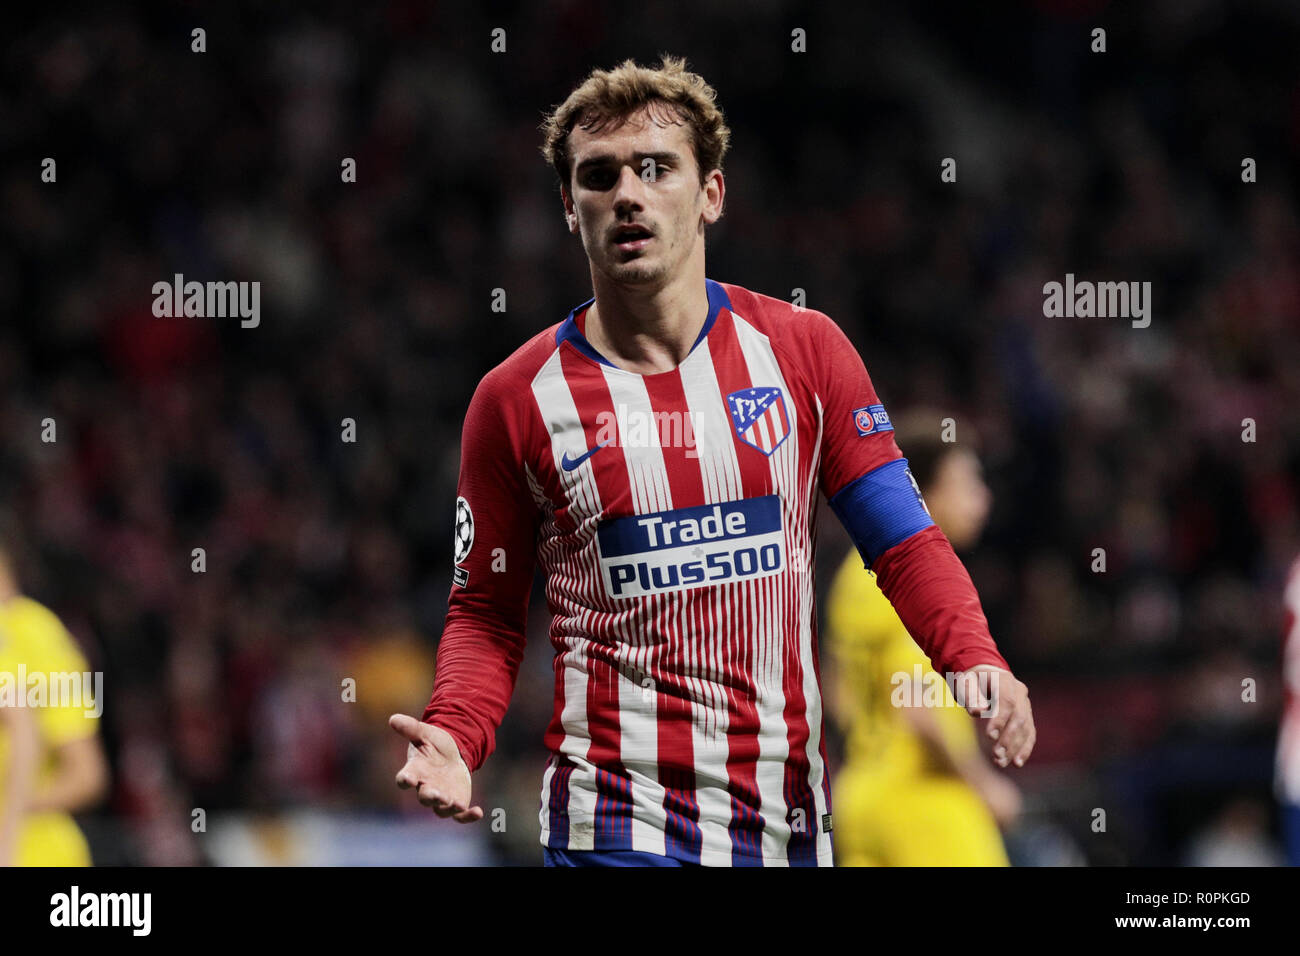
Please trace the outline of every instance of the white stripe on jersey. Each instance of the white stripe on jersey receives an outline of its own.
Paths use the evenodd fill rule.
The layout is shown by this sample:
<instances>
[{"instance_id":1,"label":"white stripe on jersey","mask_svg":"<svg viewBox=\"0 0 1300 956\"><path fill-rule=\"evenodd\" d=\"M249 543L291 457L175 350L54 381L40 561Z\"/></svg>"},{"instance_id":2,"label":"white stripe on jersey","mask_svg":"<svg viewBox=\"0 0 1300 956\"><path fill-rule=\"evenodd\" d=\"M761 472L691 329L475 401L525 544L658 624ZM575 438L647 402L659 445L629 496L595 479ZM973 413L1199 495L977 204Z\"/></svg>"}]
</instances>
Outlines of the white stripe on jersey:
<instances>
[{"instance_id":1,"label":"white stripe on jersey","mask_svg":"<svg viewBox=\"0 0 1300 956\"><path fill-rule=\"evenodd\" d=\"M810 570L798 574L799 587L797 596L784 589L775 591L776 606L763 608L764 635L769 641L769 655L774 655L777 665L766 688L759 686L760 715L764 718L760 744L769 744L769 750L760 752L759 768L776 788L772 795L773 808L780 807L780 817L771 817L767 808L769 792L760 775L767 826L764 831L764 857L780 856L791 834L783 795L785 762L789 754L784 713L785 703L782 634L789 611L787 599L797 599L799 656L808 730L806 754L810 769L809 780L815 807L815 819L802 822L817 835L816 845L818 858L831 855L830 839L819 824L827 809L821 783L824 770L820 754L821 704L813 657L811 621L814 608ZM813 549L809 533L808 494L799 494L804 485L800 480L797 412L792 393L784 377L769 338L732 310L737 337L754 384L779 386L784 397L788 436L768 458L774 485L780 488L787 534L787 555L803 554L810 557ZM815 454L820 454L820 426Z\"/></svg>"},{"instance_id":2,"label":"white stripe on jersey","mask_svg":"<svg viewBox=\"0 0 1300 956\"><path fill-rule=\"evenodd\" d=\"M819 818L830 810L825 801L825 787L826 769L820 754L823 713L822 698L813 666L811 627L816 618L814 559L816 547L818 473L824 428L823 407L819 396L814 396L818 415L817 438L802 500L808 516L808 538L803 554L801 628L808 632L805 638L801 632L801 642L806 640L807 654L804 673L805 700L810 701L808 716L810 735L807 748L810 765L809 785L812 789ZM818 825L818 856L824 851L829 859L832 851L830 836Z\"/></svg>"},{"instance_id":3,"label":"white stripe on jersey","mask_svg":"<svg viewBox=\"0 0 1300 956\"><path fill-rule=\"evenodd\" d=\"M560 610L577 616L576 626L564 628L570 635L556 667L563 667L563 706L560 720L566 736L560 750L576 760L569 783L568 806L569 827L568 848L576 851L593 849L596 792L594 772L586 758L591 742L587 711L588 663L586 657L587 641L589 609L571 607L566 600ZM585 434L563 372L558 348L541 368L532 383L533 394L543 418L550 425L552 455L572 513L593 523L587 534L594 534L594 521L601 509L596 482L578 480L578 472L591 467L589 459L571 473L560 464L566 451L576 457L585 452ZM561 565L558 573L566 580L553 582L548 578L547 591L580 588L584 581L599 580L599 570L593 575L589 567L585 572ZM540 814L543 840L549 835L549 788L554 772L554 758L544 776ZM581 774L590 776L586 786L574 786L574 778Z\"/></svg>"},{"instance_id":4,"label":"white stripe on jersey","mask_svg":"<svg viewBox=\"0 0 1300 956\"><path fill-rule=\"evenodd\" d=\"M732 843L729 827L732 819L731 800L727 791L729 744L727 735L729 720L728 701L720 691L721 662L717 643L707 634L691 634L687 643L686 665L692 672L706 675L708 682L692 676L693 696L691 730L701 830L701 862L706 865L731 865ZM732 424L720 396L721 392L707 336L679 367L687 407L693 424L705 505L739 499L743 487L732 434ZM712 589L711 620L727 620L734 611L730 605L734 584Z\"/></svg>"},{"instance_id":5,"label":"white stripe on jersey","mask_svg":"<svg viewBox=\"0 0 1300 956\"><path fill-rule=\"evenodd\" d=\"M666 792L658 778L658 693L647 692L620 669L618 675L620 758L629 775L632 806L632 850L666 853L667 815L664 804ZM666 466L656 426L643 429L645 441L629 442L628 421L620 413L617 417L619 452L624 456L636 514L663 511L673 509ZM641 619L618 649L618 660L634 667L633 674L658 673L658 652L641 636L653 629L660 615L677 600L676 594L651 594L627 605ZM643 377L608 366L601 366L615 410L627 410L632 421L655 423L651 403ZM653 663L647 659L652 652L657 656Z\"/></svg>"},{"instance_id":6,"label":"white stripe on jersey","mask_svg":"<svg viewBox=\"0 0 1300 956\"><path fill-rule=\"evenodd\" d=\"M764 860L784 859L790 835L789 808L784 798L785 764L789 754L785 716L783 623L787 610L787 589L762 581L751 581L746 584L756 606L751 619L756 623L755 666L752 673L756 694L755 704L760 724L756 778L765 823L762 840ZM791 542L798 533L798 513L790 506L797 497L797 438L792 397L782 377L769 341L732 309L735 331L754 387L779 386L786 401L792 435L767 457L773 485L781 491L787 560L793 552ZM760 446L773 447L764 419L760 417Z\"/></svg>"}]
</instances>

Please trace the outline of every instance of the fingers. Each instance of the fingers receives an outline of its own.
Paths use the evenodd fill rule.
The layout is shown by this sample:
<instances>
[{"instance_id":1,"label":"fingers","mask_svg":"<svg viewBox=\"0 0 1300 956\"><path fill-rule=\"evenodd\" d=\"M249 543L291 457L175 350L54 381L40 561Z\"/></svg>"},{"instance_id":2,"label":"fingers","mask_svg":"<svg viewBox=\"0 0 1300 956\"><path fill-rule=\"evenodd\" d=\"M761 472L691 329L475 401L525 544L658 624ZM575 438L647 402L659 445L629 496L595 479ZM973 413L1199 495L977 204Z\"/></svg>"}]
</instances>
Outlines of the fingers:
<instances>
[{"instance_id":1,"label":"fingers","mask_svg":"<svg viewBox=\"0 0 1300 956\"><path fill-rule=\"evenodd\" d=\"M429 783L420 783L417 793L418 800L421 804L434 810L439 816L444 817L450 816L456 813L463 812L466 808L453 802L446 796L441 788Z\"/></svg>"},{"instance_id":2,"label":"fingers","mask_svg":"<svg viewBox=\"0 0 1300 956\"><path fill-rule=\"evenodd\" d=\"M483 818L484 812L480 806L466 807L464 801L455 800L445 786L432 783L421 779L421 774L433 772L437 776L441 776L433 767L448 763L430 748L429 754L422 753L424 745L429 743L429 726L405 714L393 714L389 719L389 726L408 740L408 760L395 776L395 783L401 789L415 789L419 802L434 811L439 817L452 818L461 823L471 823ZM462 759L459 764L468 777Z\"/></svg>"},{"instance_id":3,"label":"fingers","mask_svg":"<svg viewBox=\"0 0 1300 956\"><path fill-rule=\"evenodd\" d=\"M1007 721L1006 726L999 731L990 732L996 742L992 751L994 759L999 767L1006 768L1010 762L1010 754L1018 753L1020 742L1023 736L1023 724L1014 717Z\"/></svg>"},{"instance_id":4,"label":"fingers","mask_svg":"<svg viewBox=\"0 0 1300 956\"><path fill-rule=\"evenodd\" d=\"M1027 703L1026 689L1007 672L998 670L983 672L988 689L989 708L982 716L988 720L984 731L991 740L1000 741L1005 745L1008 727L1016 712L1018 702L1023 698Z\"/></svg>"},{"instance_id":5,"label":"fingers","mask_svg":"<svg viewBox=\"0 0 1300 956\"><path fill-rule=\"evenodd\" d=\"M960 696L958 702L973 716L980 716L985 712L990 703L988 697L983 693L977 673L969 671L962 674L958 685Z\"/></svg>"},{"instance_id":6,"label":"fingers","mask_svg":"<svg viewBox=\"0 0 1300 956\"><path fill-rule=\"evenodd\" d=\"M1018 750L1013 750L1014 762L1017 766L1023 766L1028 759L1036 742L1036 730L1027 699L1025 703L1026 713L1026 732L1025 739Z\"/></svg>"},{"instance_id":7,"label":"fingers","mask_svg":"<svg viewBox=\"0 0 1300 956\"><path fill-rule=\"evenodd\" d=\"M423 756L419 748L413 743L408 743L406 762L396 775L395 780L400 789L409 789L418 785L420 780L420 768L417 763L417 758Z\"/></svg>"},{"instance_id":8,"label":"fingers","mask_svg":"<svg viewBox=\"0 0 1300 956\"><path fill-rule=\"evenodd\" d=\"M441 787L431 783L422 783L411 763L407 763L396 775L396 781L399 788L404 789L418 788L417 797L422 805L430 808L439 816L445 818L450 817L461 823L475 822L484 816L484 811L478 806L467 808L462 803L452 800Z\"/></svg>"},{"instance_id":9,"label":"fingers","mask_svg":"<svg viewBox=\"0 0 1300 956\"><path fill-rule=\"evenodd\" d=\"M993 756L998 765L1005 768L1013 762L1018 766L1022 766L1029 756L1036 740L1036 733L1028 700L1017 701L1015 706L1008 705L1006 726L1000 729L990 728L990 735L996 742L993 751Z\"/></svg>"},{"instance_id":10,"label":"fingers","mask_svg":"<svg viewBox=\"0 0 1300 956\"><path fill-rule=\"evenodd\" d=\"M1004 701L1004 715L1001 719L993 718L1003 726L994 726L990 728L990 736L995 742L992 752L995 760L999 766L1004 768L1008 766L1013 756L1019 753L1026 730L1023 716L1013 704Z\"/></svg>"},{"instance_id":11,"label":"fingers","mask_svg":"<svg viewBox=\"0 0 1300 956\"><path fill-rule=\"evenodd\" d=\"M429 783L424 783L419 786L417 795L421 804L433 810L439 817L446 818L450 817L461 823L473 822L482 818L484 813L480 806L465 807L463 803L455 800L441 788Z\"/></svg>"},{"instance_id":12,"label":"fingers","mask_svg":"<svg viewBox=\"0 0 1300 956\"><path fill-rule=\"evenodd\" d=\"M401 789L410 789L418 785L418 778L408 761L398 772L395 777L397 786Z\"/></svg>"},{"instance_id":13,"label":"fingers","mask_svg":"<svg viewBox=\"0 0 1300 956\"><path fill-rule=\"evenodd\" d=\"M458 823L471 823L483 818L484 812L481 807L475 806L453 817Z\"/></svg>"},{"instance_id":14,"label":"fingers","mask_svg":"<svg viewBox=\"0 0 1300 956\"><path fill-rule=\"evenodd\" d=\"M970 704L978 703L981 698L987 698L990 707L982 714L987 720L985 734L993 741L992 756L998 766L1005 768L1012 764L1022 767L1029 757L1037 738L1027 688L1005 670L981 667L974 671L988 681L988 694L984 695L982 686L968 698ZM970 679L976 675L968 671L963 685L969 687ZM973 713L981 713L968 705L967 709Z\"/></svg>"}]
</instances>

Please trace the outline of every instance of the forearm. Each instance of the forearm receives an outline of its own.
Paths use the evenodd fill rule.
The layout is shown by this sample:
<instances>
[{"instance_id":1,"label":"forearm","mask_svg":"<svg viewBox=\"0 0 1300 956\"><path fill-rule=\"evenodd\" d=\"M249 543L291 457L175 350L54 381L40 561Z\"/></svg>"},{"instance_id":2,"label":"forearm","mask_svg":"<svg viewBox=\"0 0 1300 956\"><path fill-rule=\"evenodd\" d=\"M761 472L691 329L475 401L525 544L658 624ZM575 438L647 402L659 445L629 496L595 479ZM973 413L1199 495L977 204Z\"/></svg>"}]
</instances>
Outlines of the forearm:
<instances>
[{"instance_id":1,"label":"forearm","mask_svg":"<svg viewBox=\"0 0 1300 956\"><path fill-rule=\"evenodd\" d=\"M443 728L452 738L471 773L478 769L495 748L495 734L508 708L523 651L524 635L503 625L491 626L464 621L447 624L438 649L434 690L420 720Z\"/></svg>"},{"instance_id":2,"label":"forearm","mask_svg":"<svg viewBox=\"0 0 1300 956\"><path fill-rule=\"evenodd\" d=\"M103 797L108 785L108 769L97 737L90 737L63 745L55 754L55 771L48 781L38 787L27 804L31 812L59 812L76 813L92 807Z\"/></svg>"},{"instance_id":3,"label":"forearm","mask_svg":"<svg viewBox=\"0 0 1300 956\"><path fill-rule=\"evenodd\" d=\"M542 513L528 480L531 427L539 423L527 383L499 368L481 381L469 405L462 432L460 473L457 486L457 526L455 562L447 616L437 653L434 690L420 720L438 726L450 736L470 772L477 770L495 747L495 733L507 709L524 649L528 606L536 559L537 536Z\"/></svg>"},{"instance_id":4,"label":"forearm","mask_svg":"<svg viewBox=\"0 0 1300 956\"><path fill-rule=\"evenodd\" d=\"M940 674L951 674L981 664L988 664L1010 670L993 641L974 586L965 568L938 526L931 525L881 554L874 566L880 587L895 609L909 632Z\"/></svg>"},{"instance_id":5,"label":"forearm","mask_svg":"<svg viewBox=\"0 0 1300 956\"><path fill-rule=\"evenodd\" d=\"M911 706L902 708L902 715L916 735L921 739L936 766L946 773L959 777L972 786L978 786L986 770L979 750L963 751L954 747L942 730L933 713L925 706Z\"/></svg>"},{"instance_id":6,"label":"forearm","mask_svg":"<svg viewBox=\"0 0 1300 956\"><path fill-rule=\"evenodd\" d=\"M81 781L55 779L43 786L37 788L28 801L28 812L64 812L73 813L78 812L90 804L95 793Z\"/></svg>"}]
</instances>

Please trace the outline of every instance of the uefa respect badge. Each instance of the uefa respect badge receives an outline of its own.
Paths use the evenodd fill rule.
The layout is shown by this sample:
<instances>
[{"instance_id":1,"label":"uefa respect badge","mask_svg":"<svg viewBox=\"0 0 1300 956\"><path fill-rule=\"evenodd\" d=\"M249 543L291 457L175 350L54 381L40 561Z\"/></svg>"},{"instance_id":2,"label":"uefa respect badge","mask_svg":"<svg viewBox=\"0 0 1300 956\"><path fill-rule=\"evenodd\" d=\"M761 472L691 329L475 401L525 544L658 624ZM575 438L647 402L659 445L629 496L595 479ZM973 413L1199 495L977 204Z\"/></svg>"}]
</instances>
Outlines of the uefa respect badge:
<instances>
[{"instance_id":1,"label":"uefa respect badge","mask_svg":"<svg viewBox=\"0 0 1300 956\"><path fill-rule=\"evenodd\" d=\"M866 436L874 433L894 430L883 404L876 404L854 410L852 414L859 436Z\"/></svg>"}]
</instances>

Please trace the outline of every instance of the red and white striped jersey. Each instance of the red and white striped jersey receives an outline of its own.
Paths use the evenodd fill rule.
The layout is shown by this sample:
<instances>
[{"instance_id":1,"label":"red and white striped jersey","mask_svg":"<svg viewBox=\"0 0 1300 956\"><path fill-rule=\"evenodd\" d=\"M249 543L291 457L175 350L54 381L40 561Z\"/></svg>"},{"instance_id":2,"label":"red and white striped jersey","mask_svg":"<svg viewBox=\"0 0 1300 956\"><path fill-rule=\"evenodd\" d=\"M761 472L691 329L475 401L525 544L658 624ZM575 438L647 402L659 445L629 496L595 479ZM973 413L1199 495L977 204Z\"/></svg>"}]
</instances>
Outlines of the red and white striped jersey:
<instances>
[{"instance_id":1,"label":"red and white striped jersey","mask_svg":"<svg viewBox=\"0 0 1300 956\"><path fill-rule=\"evenodd\" d=\"M490 754L522 657L527 603L535 562L543 571L554 651L554 713L543 739L551 754L541 787L541 842L553 848L649 851L709 865L830 865L831 794L826 769L812 567L817 492L833 495L851 481L902 455L862 361L842 331L825 314L708 279L709 315L690 353L674 371L641 375L616 367L597 353L583 335L588 301L526 344L482 380L466 413L458 494L454 578L433 696L422 718L450 732L472 771ZM1002 665L975 600L977 622L949 626L972 638L948 663ZM933 526L920 537L952 550Z\"/></svg>"}]
</instances>

